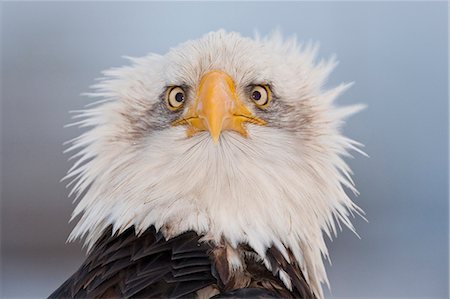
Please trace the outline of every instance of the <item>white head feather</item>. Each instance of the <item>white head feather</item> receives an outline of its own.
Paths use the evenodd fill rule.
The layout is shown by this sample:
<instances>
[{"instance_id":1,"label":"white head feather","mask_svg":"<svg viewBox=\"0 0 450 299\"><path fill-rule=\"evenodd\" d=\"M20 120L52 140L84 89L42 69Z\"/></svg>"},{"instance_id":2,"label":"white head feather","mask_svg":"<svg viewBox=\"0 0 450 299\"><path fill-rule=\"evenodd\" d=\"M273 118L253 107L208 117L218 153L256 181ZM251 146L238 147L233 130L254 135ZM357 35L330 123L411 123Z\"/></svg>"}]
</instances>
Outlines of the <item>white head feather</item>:
<instances>
[{"instance_id":1,"label":"white head feather","mask_svg":"<svg viewBox=\"0 0 450 299\"><path fill-rule=\"evenodd\" d=\"M78 113L80 127L93 126L90 130L74 140L68 151L79 150L75 156L78 160L66 176L73 179L73 192L80 200L72 216L83 215L69 238L86 237L86 243L91 246L107 226L113 225L114 230L121 231L133 225L141 232L153 224L170 236L192 229L218 242L222 237L233 246L246 242L264 259L267 248L274 245L286 255L286 248L291 250L316 295L322 297L321 283L328 283L322 259L328 256L323 234L336 234L335 222L342 222L353 231L348 214L360 211L345 193L343 186L356 193L350 176L351 171L343 160L349 149L357 150L359 144L341 135L340 127L344 118L359 110L361 106L335 108L333 101L349 84L323 91L323 83L336 64L333 59L315 64L317 46L298 46L295 39L284 40L276 33L265 39L244 38L237 34L220 31L210 33L197 40L185 42L163 56L153 54L132 60L133 65L105 71L106 78L95 86L98 90L90 95L104 99L96 105ZM280 109L274 120L278 125L247 125L248 139L230 131L223 132L218 144L214 144L206 131L187 138L185 128L160 125L168 121L161 111L154 112L162 100L160 96L167 86L186 84L196 88L203 73L211 70L222 70L230 75L238 88L253 82L271 82L279 98L289 110ZM289 279L280 272L283 281L289 286Z\"/></svg>"}]
</instances>

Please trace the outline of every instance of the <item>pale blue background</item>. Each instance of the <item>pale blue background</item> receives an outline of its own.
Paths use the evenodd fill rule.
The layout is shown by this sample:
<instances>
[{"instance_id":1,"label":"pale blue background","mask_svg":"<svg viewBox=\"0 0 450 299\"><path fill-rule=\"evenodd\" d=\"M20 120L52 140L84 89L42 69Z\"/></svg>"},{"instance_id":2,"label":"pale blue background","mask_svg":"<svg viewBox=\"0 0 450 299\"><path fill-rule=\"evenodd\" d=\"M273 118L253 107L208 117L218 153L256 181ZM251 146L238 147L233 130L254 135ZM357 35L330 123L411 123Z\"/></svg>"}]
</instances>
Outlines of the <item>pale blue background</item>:
<instances>
[{"instance_id":1,"label":"pale blue background","mask_svg":"<svg viewBox=\"0 0 450 299\"><path fill-rule=\"evenodd\" d=\"M331 77L327 86L332 86L344 81L355 81L356 85L339 100L340 104L366 103L370 108L350 119L345 128L346 134L364 143L370 159L358 155L349 162L355 172L355 180L362 195L355 200L367 213L369 224L357 218L354 222L362 241L346 230L330 245L333 264L328 270L333 293L326 292L327 297L383 298L390 297L425 298L448 298L448 292L448 65L447 28L448 8L445 2L374 3L336 2L270 3L249 2L237 3L3 3L2 8L2 176L2 297L45 297L75 269L83 258L78 243L66 247L64 243L72 225L67 224L72 207L63 184L58 182L70 165L62 153L64 141L79 134L77 129L63 129L63 125L69 122L68 110L81 108L88 101L78 95L87 90L102 69L127 63L121 55L142 56L149 52L165 53L170 47L188 39L196 38L209 31L223 28L251 36L256 28L263 34L279 26L287 34L296 33L301 40L321 41L320 55L327 58L335 52L341 63Z\"/></svg>"}]
</instances>

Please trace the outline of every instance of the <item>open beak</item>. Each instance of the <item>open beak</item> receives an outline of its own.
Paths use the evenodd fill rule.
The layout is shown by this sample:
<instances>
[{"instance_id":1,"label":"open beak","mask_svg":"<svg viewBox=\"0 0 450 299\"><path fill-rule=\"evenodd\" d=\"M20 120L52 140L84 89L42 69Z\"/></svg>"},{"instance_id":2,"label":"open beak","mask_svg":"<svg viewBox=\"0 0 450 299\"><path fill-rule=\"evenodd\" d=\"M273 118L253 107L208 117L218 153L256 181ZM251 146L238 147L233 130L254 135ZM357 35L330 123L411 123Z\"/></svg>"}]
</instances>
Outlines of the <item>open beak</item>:
<instances>
[{"instance_id":1,"label":"open beak","mask_svg":"<svg viewBox=\"0 0 450 299\"><path fill-rule=\"evenodd\" d=\"M238 98L233 80L229 75L221 71L210 71L201 78L195 101L188 109L186 115L181 119L174 122L173 125L188 124L187 136L190 137L198 132L208 130L214 142L217 143L220 137L221 132L227 130L235 131L241 134L242 136L247 137L247 132L244 126L245 122L261 125L265 125L266 122L254 116Z\"/></svg>"}]
</instances>

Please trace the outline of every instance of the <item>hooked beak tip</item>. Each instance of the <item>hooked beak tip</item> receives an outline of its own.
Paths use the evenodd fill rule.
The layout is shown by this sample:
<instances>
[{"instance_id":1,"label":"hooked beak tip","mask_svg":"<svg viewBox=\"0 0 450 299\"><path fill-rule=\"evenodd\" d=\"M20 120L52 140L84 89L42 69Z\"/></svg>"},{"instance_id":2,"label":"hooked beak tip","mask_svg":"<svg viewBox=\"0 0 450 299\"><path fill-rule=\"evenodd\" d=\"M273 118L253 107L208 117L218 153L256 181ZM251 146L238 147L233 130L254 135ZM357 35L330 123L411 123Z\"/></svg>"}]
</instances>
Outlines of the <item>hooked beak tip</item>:
<instances>
[{"instance_id":1,"label":"hooked beak tip","mask_svg":"<svg viewBox=\"0 0 450 299\"><path fill-rule=\"evenodd\" d=\"M216 136L211 136L214 144L218 144L220 137L220 135Z\"/></svg>"},{"instance_id":2,"label":"hooked beak tip","mask_svg":"<svg viewBox=\"0 0 450 299\"><path fill-rule=\"evenodd\" d=\"M206 122L207 124L206 125L210 134L211 138L215 144L217 144L220 138L220 136L222 132L223 127L222 124L207 122Z\"/></svg>"}]
</instances>

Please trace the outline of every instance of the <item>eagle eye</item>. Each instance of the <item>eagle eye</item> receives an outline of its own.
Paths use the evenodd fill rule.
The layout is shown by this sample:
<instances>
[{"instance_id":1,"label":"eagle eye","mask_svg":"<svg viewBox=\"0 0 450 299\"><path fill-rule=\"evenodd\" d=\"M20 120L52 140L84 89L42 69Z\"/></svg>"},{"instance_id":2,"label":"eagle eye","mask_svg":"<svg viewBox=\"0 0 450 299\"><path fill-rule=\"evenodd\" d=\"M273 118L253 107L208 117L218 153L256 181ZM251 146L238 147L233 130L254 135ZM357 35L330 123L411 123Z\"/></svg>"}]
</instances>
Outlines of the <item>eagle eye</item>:
<instances>
[{"instance_id":1,"label":"eagle eye","mask_svg":"<svg viewBox=\"0 0 450 299\"><path fill-rule=\"evenodd\" d=\"M266 85L256 85L251 89L250 96L251 100L259 107L262 108L266 108L269 104L271 99L271 95L269 87Z\"/></svg>"},{"instance_id":2,"label":"eagle eye","mask_svg":"<svg viewBox=\"0 0 450 299\"><path fill-rule=\"evenodd\" d=\"M169 88L167 93L166 98L167 105L170 110L177 110L182 107L185 101L185 92L182 88L177 86L178 87L175 87Z\"/></svg>"}]
</instances>

